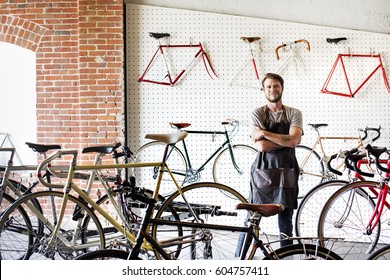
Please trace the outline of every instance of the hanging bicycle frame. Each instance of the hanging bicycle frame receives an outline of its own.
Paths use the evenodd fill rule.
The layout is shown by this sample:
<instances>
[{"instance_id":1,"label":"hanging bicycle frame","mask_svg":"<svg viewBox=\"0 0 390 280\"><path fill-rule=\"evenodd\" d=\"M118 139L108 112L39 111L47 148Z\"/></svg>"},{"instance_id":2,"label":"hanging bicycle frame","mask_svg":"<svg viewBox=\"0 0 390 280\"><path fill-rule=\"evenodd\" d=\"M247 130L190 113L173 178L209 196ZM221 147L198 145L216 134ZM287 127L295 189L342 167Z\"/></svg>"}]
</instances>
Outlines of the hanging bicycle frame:
<instances>
[{"instance_id":1,"label":"hanging bicycle frame","mask_svg":"<svg viewBox=\"0 0 390 280\"><path fill-rule=\"evenodd\" d=\"M183 76L185 72L189 69L196 59L200 57L202 60L207 72L211 79L218 77L213 68L209 58L203 47L201 43L196 44L180 45L160 44L157 49L140 78L139 77L138 82L144 82L157 84L162 85L174 86ZM175 76L169 68L167 59L165 55L165 51L171 48L184 48L193 49L197 50L193 58L186 67L182 70ZM166 73L165 78L169 80L167 81L158 80L150 78L146 78L146 76L155 61L159 56L162 56L164 62Z\"/></svg>"},{"instance_id":2,"label":"hanging bicycle frame","mask_svg":"<svg viewBox=\"0 0 390 280\"><path fill-rule=\"evenodd\" d=\"M379 69L381 69L385 85L388 91L390 92L390 88L380 54L338 54L337 58L321 90L321 93L324 93L336 95L350 97L354 97L358 91L362 88ZM350 81L347 74L344 61L344 58L378 58L379 64L375 68L356 89L353 90L351 87ZM333 75L336 68L339 63L341 64L342 72L344 76L347 86L349 92L341 92L333 91L328 89L329 82L331 81Z\"/></svg>"}]
</instances>

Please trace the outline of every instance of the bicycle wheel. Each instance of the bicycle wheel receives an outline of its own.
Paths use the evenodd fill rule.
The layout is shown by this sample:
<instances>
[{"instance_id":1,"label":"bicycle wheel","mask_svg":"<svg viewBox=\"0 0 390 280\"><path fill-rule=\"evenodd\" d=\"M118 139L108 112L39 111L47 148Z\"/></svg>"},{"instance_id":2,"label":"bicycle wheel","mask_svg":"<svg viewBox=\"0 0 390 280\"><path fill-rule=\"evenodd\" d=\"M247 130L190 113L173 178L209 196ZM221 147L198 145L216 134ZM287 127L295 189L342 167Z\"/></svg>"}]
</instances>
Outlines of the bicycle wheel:
<instances>
[{"instance_id":1,"label":"bicycle wheel","mask_svg":"<svg viewBox=\"0 0 390 280\"><path fill-rule=\"evenodd\" d=\"M317 237L317 228L320 215L323 208L326 202L329 198L335 191L348 184L348 181L336 180L331 181L323 182L310 190L303 198L300 202L297 210L295 214L295 228L296 236L308 237L312 236L313 237Z\"/></svg>"},{"instance_id":2,"label":"bicycle wheel","mask_svg":"<svg viewBox=\"0 0 390 280\"><path fill-rule=\"evenodd\" d=\"M169 155L166 161L169 168L175 176L175 178L179 185L183 184L186 178L187 168L187 164L183 153L175 145L171 151L170 149ZM162 157L166 144L158 141L154 141L144 145L136 152L135 159L135 163L154 162L160 162L164 159ZM151 186L156 186L156 183L158 175L158 167L144 167L140 168L134 168L132 171L133 176L136 178L137 186L151 189ZM163 179L161 183L160 192L161 196L166 196L176 190L174 183L168 173L164 173Z\"/></svg>"},{"instance_id":3,"label":"bicycle wheel","mask_svg":"<svg viewBox=\"0 0 390 280\"><path fill-rule=\"evenodd\" d=\"M127 260L129 253L128 251L119 250L115 249L106 249L102 250L98 250L89 252L81 255L74 259L77 260Z\"/></svg>"},{"instance_id":4,"label":"bicycle wheel","mask_svg":"<svg viewBox=\"0 0 390 280\"><path fill-rule=\"evenodd\" d=\"M376 197L372 191L380 192L380 184L376 182L363 181L349 184L336 191L329 199L325 205L321 213L318 226L318 236L322 241L322 238L338 238L332 248L335 252L345 259L366 259L373 250L377 249L379 238L381 234L381 226L382 220L370 233L366 228L374 212ZM385 239L382 243L386 243Z\"/></svg>"},{"instance_id":5,"label":"bicycle wheel","mask_svg":"<svg viewBox=\"0 0 390 280\"><path fill-rule=\"evenodd\" d=\"M270 256L265 257L263 260L343 260L338 254L334 252L329 249L316 245L310 244L292 244L294 245L289 245L278 249L273 252L271 252Z\"/></svg>"},{"instance_id":6,"label":"bicycle wheel","mask_svg":"<svg viewBox=\"0 0 390 280\"><path fill-rule=\"evenodd\" d=\"M63 193L54 191L42 191L29 194L20 198L5 211L1 217L0 222L0 238L1 258L4 259L72 259L78 255L89 251L104 248L105 239L101 226L98 219L88 207L80 200L72 196L69 196L64 218L61 224L61 229L51 245L50 243L54 226L57 222L63 197ZM87 216L91 216L91 221L88 225L88 229L81 228L82 220ZM42 212L36 209L33 205L34 200L38 201L42 208ZM53 209L50 203L53 199L57 207Z\"/></svg>"},{"instance_id":7,"label":"bicycle wheel","mask_svg":"<svg viewBox=\"0 0 390 280\"><path fill-rule=\"evenodd\" d=\"M376 251L368 257L368 260L390 260L390 245L387 245Z\"/></svg>"},{"instance_id":8,"label":"bicycle wheel","mask_svg":"<svg viewBox=\"0 0 390 280\"><path fill-rule=\"evenodd\" d=\"M308 191L319 184L324 181L325 171L324 166L318 153L314 151L310 148L306 146L302 145L296 145L295 152L296 156L300 169L300 173L298 185L299 185L299 197L303 197Z\"/></svg>"},{"instance_id":9,"label":"bicycle wheel","mask_svg":"<svg viewBox=\"0 0 390 280\"><path fill-rule=\"evenodd\" d=\"M219 153L214 162L213 167L213 178L215 182L234 188L237 191L246 195L249 194L249 190L251 167L258 153L256 149L250 146L244 145L233 145L232 148L232 155L230 152L229 148L224 149L223 151ZM234 158L234 163L233 160L233 156Z\"/></svg>"},{"instance_id":10,"label":"bicycle wheel","mask_svg":"<svg viewBox=\"0 0 390 280\"><path fill-rule=\"evenodd\" d=\"M247 211L236 210L236 205L241 202L247 202L245 198L239 193L233 189L221 184L204 182L205 183L197 183L184 187L180 192L176 192L165 201L154 218L163 222L153 224L151 234L154 239L159 242L166 251L177 259L215 259L222 260L235 258L240 232L238 231L219 230L218 228L208 228L207 224L220 225L225 225L243 227L247 218ZM198 226L188 226L163 223L164 220L172 220L172 208L178 214L181 222L189 222L195 225L200 223L205 225L204 227ZM196 215L200 222L196 222L183 197L189 202ZM156 256L159 260L161 257L156 250ZM250 251L248 254L253 255Z\"/></svg>"}]
</instances>

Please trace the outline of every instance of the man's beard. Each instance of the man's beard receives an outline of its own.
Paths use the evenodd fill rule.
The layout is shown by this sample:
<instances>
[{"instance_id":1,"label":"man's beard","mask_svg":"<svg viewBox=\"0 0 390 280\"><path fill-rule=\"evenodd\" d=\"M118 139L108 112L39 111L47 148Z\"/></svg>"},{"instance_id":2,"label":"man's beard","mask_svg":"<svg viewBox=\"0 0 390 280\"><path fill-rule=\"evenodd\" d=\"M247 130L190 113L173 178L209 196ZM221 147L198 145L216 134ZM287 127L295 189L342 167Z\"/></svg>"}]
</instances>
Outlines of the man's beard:
<instances>
[{"instance_id":1,"label":"man's beard","mask_svg":"<svg viewBox=\"0 0 390 280\"><path fill-rule=\"evenodd\" d=\"M267 96L266 97L267 100L272 103L276 103L280 101L282 97L282 96L281 92L280 94L272 99Z\"/></svg>"}]
</instances>

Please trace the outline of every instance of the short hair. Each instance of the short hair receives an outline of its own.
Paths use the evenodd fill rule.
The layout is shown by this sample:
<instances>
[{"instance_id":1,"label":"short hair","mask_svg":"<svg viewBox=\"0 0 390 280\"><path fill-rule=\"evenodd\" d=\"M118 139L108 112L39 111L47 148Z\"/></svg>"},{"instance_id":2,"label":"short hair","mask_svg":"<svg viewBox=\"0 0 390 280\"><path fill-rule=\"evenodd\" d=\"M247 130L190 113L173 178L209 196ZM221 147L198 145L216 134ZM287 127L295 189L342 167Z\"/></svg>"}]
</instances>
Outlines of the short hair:
<instances>
[{"instance_id":1,"label":"short hair","mask_svg":"<svg viewBox=\"0 0 390 280\"><path fill-rule=\"evenodd\" d=\"M264 83L266 79L274 79L279 81L282 87L284 87L284 82L283 78L279 75L274 73L267 73L263 79L261 83L262 83L262 87L264 88Z\"/></svg>"}]
</instances>

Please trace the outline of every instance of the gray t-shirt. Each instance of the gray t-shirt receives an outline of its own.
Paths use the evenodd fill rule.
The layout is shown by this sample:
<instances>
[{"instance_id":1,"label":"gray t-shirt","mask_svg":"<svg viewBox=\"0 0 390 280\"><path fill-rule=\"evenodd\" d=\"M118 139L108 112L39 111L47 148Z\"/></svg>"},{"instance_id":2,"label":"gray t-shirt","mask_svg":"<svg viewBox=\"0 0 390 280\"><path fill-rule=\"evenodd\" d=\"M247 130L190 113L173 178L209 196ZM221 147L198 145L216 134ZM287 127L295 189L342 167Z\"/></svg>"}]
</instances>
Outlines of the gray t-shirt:
<instances>
[{"instance_id":1,"label":"gray t-shirt","mask_svg":"<svg viewBox=\"0 0 390 280\"><path fill-rule=\"evenodd\" d=\"M287 121L289 121L291 127L297 127L302 129L303 132L303 120L301 111L297 109L284 105L283 105L285 109ZM251 115L251 124L261 128L262 129L266 129L264 125L264 123L266 118L265 109L265 105L254 110L253 111ZM282 111L278 112L273 112L269 111L270 118L275 122L280 122L282 115Z\"/></svg>"}]
</instances>

